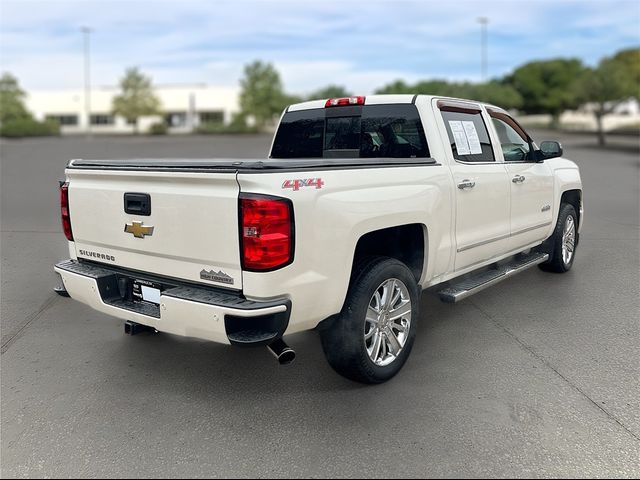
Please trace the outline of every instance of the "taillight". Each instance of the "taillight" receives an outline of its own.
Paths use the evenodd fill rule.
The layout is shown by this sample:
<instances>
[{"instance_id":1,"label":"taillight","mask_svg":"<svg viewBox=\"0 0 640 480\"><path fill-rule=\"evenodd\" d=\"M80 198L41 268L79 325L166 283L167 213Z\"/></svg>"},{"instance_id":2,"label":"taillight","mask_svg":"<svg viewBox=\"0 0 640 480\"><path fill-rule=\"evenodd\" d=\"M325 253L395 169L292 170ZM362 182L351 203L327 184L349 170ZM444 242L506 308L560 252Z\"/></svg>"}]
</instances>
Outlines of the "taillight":
<instances>
[{"instance_id":1,"label":"taillight","mask_svg":"<svg viewBox=\"0 0 640 480\"><path fill-rule=\"evenodd\" d=\"M240 212L242 268L246 270L260 271L273 270L289 264L293 259L294 240L293 211L291 202L287 199L262 195L240 195Z\"/></svg>"},{"instance_id":2,"label":"taillight","mask_svg":"<svg viewBox=\"0 0 640 480\"><path fill-rule=\"evenodd\" d=\"M69 182L65 182L60 184L60 201L61 215L63 231L66 237L69 241L73 241L73 236L71 226L70 216L69 211L69 205L68 192Z\"/></svg>"},{"instance_id":3,"label":"taillight","mask_svg":"<svg viewBox=\"0 0 640 480\"><path fill-rule=\"evenodd\" d=\"M365 101L365 96L355 96L351 97L347 97L337 98L328 99L325 104L325 108L328 107L340 106L355 105L364 105Z\"/></svg>"}]
</instances>

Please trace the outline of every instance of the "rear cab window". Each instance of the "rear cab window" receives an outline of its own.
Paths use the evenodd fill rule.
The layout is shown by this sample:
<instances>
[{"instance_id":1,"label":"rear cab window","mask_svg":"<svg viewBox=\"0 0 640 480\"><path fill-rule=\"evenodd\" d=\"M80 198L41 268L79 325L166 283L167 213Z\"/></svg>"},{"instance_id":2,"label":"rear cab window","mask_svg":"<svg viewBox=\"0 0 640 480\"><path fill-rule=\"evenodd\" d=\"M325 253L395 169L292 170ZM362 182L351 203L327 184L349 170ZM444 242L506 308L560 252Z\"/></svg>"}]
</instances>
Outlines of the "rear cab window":
<instances>
[{"instance_id":1,"label":"rear cab window","mask_svg":"<svg viewBox=\"0 0 640 480\"><path fill-rule=\"evenodd\" d=\"M439 101L438 104L446 129L453 156L456 160L464 162L495 162L495 157L488 130L483 118L481 109L452 102Z\"/></svg>"},{"instance_id":2,"label":"rear cab window","mask_svg":"<svg viewBox=\"0 0 640 480\"><path fill-rule=\"evenodd\" d=\"M360 105L310 109L285 113L275 136L270 158L425 158L430 156L423 127L416 106L412 104L386 104L384 105Z\"/></svg>"}]
</instances>

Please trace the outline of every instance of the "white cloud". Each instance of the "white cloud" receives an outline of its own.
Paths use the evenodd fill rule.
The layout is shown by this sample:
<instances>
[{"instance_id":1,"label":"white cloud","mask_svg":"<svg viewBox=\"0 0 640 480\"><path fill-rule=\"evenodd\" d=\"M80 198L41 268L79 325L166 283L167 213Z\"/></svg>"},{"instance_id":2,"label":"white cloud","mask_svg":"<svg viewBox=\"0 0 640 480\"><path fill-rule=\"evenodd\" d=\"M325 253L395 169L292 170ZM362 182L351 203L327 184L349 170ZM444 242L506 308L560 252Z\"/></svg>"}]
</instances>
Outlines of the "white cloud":
<instances>
[{"instance_id":1,"label":"white cloud","mask_svg":"<svg viewBox=\"0 0 640 480\"><path fill-rule=\"evenodd\" d=\"M307 94L329 84L343 85L354 94L370 94L378 87L397 79L402 78L408 81L414 81L418 79L414 74L406 72L390 70L362 70L354 64L344 61L321 61L285 62L276 62L275 66L281 74L288 91Z\"/></svg>"},{"instance_id":2,"label":"white cloud","mask_svg":"<svg viewBox=\"0 0 640 480\"><path fill-rule=\"evenodd\" d=\"M636 1L558 1L534 0L525 2L483 1L436 2L404 1L300 2L167 0L141 1L3 0L0 21L0 67L17 75L26 88L79 87L82 83L82 40L78 27L89 24L95 30L92 36L92 75L94 85L114 84L127 66L138 65L158 83L204 82L223 85L236 85L244 64L256 59L273 62L281 72L286 88L293 92L303 93L330 83L343 85L355 92L369 92L385 83L401 77L408 81L431 77L477 80L479 73L479 16L489 16L489 62L491 75L501 75L525 61L556 56L578 56L591 63L621 47L640 44L640 4Z\"/></svg>"}]
</instances>

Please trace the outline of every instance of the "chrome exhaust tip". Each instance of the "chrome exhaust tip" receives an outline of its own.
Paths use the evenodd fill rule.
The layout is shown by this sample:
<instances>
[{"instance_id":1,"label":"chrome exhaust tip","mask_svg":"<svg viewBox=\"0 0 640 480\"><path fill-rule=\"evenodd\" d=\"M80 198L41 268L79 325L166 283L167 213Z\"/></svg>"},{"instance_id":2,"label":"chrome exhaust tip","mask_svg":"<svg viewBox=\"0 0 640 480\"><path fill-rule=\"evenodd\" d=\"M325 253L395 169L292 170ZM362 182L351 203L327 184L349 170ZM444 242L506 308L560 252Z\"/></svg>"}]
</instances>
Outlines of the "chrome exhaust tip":
<instances>
[{"instance_id":1,"label":"chrome exhaust tip","mask_svg":"<svg viewBox=\"0 0 640 480\"><path fill-rule=\"evenodd\" d=\"M287 365L292 363L295 359L296 355L295 351L286 344L282 339L278 339L273 342L267 346L269 350L276 358L280 365Z\"/></svg>"}]
</instances>

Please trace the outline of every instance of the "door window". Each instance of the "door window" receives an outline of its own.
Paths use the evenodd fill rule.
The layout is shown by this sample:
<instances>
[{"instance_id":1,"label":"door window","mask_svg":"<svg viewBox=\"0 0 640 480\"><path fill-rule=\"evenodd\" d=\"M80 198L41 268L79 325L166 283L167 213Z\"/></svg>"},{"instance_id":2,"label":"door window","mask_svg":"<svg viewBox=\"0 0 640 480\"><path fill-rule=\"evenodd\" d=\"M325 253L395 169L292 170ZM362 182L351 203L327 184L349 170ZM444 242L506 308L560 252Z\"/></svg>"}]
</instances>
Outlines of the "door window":
<instances>
[{"instance_id":1,"label":"door window","mask_svg":"<svg viewBox=\"0 0 640 480\"><path fill-rule=\"evenodd\" d=\"M495 161L492 145L489 136L488 131L481 114L480 110L444 106L440 108L445 124L453 155L456 160L467 162L491 162Z\"/></svg>"},{"instance_id":2,"label":"door window","mask_svg":"<svg viewBox=\"0 0 640 480\"><path fill-rule=\"evenodd\" d=\"M505 113L488 110L501 145L505 162L525 162L530 160L531 142L529 137L519 124Z\"/></svg>"}]
</instances>

